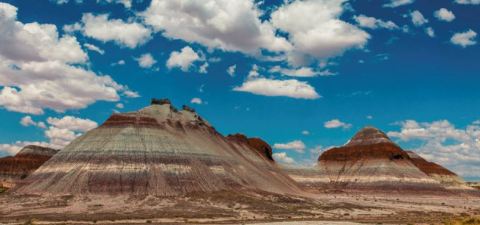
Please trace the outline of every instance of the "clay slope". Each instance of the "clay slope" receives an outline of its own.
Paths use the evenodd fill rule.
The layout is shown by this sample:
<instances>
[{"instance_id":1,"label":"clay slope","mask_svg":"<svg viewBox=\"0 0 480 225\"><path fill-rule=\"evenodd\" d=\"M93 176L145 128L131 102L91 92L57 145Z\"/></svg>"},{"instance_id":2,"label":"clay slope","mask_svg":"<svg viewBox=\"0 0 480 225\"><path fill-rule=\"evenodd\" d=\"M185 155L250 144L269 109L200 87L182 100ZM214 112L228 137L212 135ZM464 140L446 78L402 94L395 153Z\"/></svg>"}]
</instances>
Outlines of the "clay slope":
<instances>
[{"instance_id":1,"label":"clay slope","mask_svg":"<svg viewBox=\"0 0 480 225\"><path fill-rule=\"evenodd\" d=\"M434 191L443 190L439 182L433 179L416 167L410 158L408 154L390 140L384 133L373 127L367 127L359 131L345 146L330 149L326 151L319 157L318 164L315 168L299 170L290 170L292 177L303 185L312 189L321 188L367 190L394 190L403 191L410 190L414 191L421 190L430 190Z\"/></svg>"},{"instance_id":2,"label":"clay slope","mask_svg":"<svg viewBox=\"0 0 480 225\"><path fill-rule=\"evenodd\" d=\"M427 175L441 183L443 186L449 189L471 189L465 182L465 181L456 174L449 170L435 163L426 160L417 154L411 151L406 151L414 165Z\"/></svg>"},{"instance_id":3,"label":"clay slope","mask_svg":"<svg viewBox=\"0 0 480 225\"><path fill-rule=\"evenodd\" d=\"M15 156L11 156L0 158L0 187L10 188L14 186L29 175L53 156L58 151L54 149L38 146L30 145L25 147L19 152Z\"/></svg>"},{"instance_id":4,"label":"clay slope","mask_svg":"<svg viewBox=\"0 0 480 225\"><path fill-rule=\"evenodd\" d=\"M99 127L77 138L25 180L27 184L16 187L15 194L112 194L175 196L191 193L205 193L219 191L263 191L294 194L300 191L295 182L268 160L258 156L257 152L248 143L232 141L221 135L192 109L187 107L177 111L168 100L153 100L151 105L138 111L113 115Z\"/></svg>"}]
</instances>

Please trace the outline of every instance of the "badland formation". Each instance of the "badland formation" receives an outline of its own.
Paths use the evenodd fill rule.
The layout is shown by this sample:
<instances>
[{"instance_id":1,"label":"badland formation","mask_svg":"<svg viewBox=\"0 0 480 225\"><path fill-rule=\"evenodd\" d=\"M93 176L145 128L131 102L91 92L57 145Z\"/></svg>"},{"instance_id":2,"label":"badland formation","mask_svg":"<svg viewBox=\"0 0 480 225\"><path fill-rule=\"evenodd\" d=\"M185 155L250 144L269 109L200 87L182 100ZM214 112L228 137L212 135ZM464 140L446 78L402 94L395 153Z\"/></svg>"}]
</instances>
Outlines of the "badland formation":
<instances>
[{"instance_id":1,"label":"badland formation","mask_svg":"<svg viewBox=\"0 0 480 225\"><path fill-rule=\"evenodd\" d=\"M372 127L361 129L346 145L327 150L320 155L315 166L307 168L295 168L278 165L272 157L272 148L260 138L251 138L242 134L222 135L207 121L186 105L179 111L166 99L153 99L151 105L137 111L113 114L100 126L77 138L60 151L36 146L27 146L15 156L0 159L0 170L1 186L9 191L0 195L0 201L4 207L0 210L0 222L11 223L35 220L47 222L81 223L114 221L118 223L237 223L257 221L276 221L293 220L415 223L419 222L436 223L453 216L480 213L480 192L471 187L458 176L442 166L426 160L414 152L404 150L381 131Z\"/></svg>"}]
</instances>

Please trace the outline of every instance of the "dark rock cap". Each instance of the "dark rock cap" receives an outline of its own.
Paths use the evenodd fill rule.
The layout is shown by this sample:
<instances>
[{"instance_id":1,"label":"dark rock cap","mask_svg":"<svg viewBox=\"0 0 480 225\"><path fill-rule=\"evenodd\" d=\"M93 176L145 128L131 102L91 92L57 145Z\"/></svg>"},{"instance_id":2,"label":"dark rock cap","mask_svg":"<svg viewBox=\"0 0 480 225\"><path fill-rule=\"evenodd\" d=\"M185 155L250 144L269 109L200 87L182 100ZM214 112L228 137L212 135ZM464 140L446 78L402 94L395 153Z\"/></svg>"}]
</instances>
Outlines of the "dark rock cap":
<instances>
[{"instance_id":1,"label":"dark rock cap","mask_svg":"<svg viewBox=\"0 0 480 225\"><path fill-rule=\"evenodd\" d=\"M160 99L154 98L152 98L151 101L151 105L162 105L167 104L171 105L171 101L169 99L165 98Z\"/></svg>"},{"instance_id":2,"label":"dark rock cap","mask_svg":"<svg viewBox=\"0 0 480 225\"><path fill-rule=\"evenodd\" d=\"M183 110L188 111L194 113L195 113L195 109L189 106L185 105L183 105L182 108Z\"/></svg>"},{"instance_id":3,"label":"dark rock cap","mask_svg":"<svg viewBox=\"0 0 480 225\"><path fill-rule=\"evenodd\" d=\"M227 136L227 140L228 139L233 141L242 142L246 144L255 150L262 155L262 156L271 161L274 161L272 154L272 149L270 145L266 142L259 138L249 138L242 134L238 133L236 134L232 134Z\"/></svg>"}]
</instances>

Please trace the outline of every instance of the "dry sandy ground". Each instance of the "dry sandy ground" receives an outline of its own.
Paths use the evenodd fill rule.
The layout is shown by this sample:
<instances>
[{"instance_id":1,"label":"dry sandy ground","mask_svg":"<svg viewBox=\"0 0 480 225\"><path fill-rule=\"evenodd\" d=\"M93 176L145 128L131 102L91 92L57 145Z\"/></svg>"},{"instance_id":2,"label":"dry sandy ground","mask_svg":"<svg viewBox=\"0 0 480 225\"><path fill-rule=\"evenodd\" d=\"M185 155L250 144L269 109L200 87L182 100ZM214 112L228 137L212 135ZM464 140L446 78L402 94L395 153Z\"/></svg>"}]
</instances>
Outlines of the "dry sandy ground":
<instances>
[{"instance_id":1,"label":"dry sandy ground","mask_svg":"<svg viewBox=\"0 0 480 225\"><path fill-rule=\"evenodd\" d=\"M311 194L301 197L276 195L268 193L250 193L250 194L220 192L208 195L203 194L171 198L141 197L85 196L81 197L67 196L51 198L45 197L14 197L6 195L0 196L0 224L23 224L31 220L36 224L196 224L200 223L207 224L280 224L350 224L360 223L375 224L381 223L386 224L439 224L448 218L467 215L480 215L480 198L461 194L453 196L430 195L382 194Z\"/></svg>"},{"instance_id":2,"label":"dry sandy ground","mask_svg":"<svg viewBox=\"0 0 480 225\"><path fill-rule=\"evenodd\" d=\"M292 221L290 222L276 222L256 223L251 223L251 225L365 225L365 224L350 222L343 222L323 221L300 221L302 222L296 221Z\"/></svg>"}]
</instances>

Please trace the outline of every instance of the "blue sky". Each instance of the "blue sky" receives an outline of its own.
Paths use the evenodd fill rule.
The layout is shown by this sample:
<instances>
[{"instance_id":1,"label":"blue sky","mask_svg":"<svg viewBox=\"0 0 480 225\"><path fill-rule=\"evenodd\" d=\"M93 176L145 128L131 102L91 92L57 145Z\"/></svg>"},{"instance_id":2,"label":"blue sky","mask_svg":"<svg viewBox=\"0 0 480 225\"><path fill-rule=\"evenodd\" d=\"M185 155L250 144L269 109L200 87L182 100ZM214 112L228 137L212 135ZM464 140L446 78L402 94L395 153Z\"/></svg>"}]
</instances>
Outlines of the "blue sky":
<instances>
[{"instance_id":1,"label":"blue sky","mask_svg":"<svg viewBox=\"0 0 480 225\"><path fill-rule=\"evenodd\" d=\"M14 154L23 145L33 143L61 147L77 136L101 123L112 113L136 110L147 105L152 97L171 99L175 105L190 104L223 134L240 133L261 137L276 147L274 153L278 162L309 165L327 148L344 144L356 131L367 125L373 125L385 131L404 148L415 150L428 159L442 164L469 179L479 179L480 169L480 74L478 37L480 2L473 0L452 0L424 1L416 0L368 1L317 0L273 1L240 0L233 2L218 0L199 1L71 0L41 1L37 0L7 1L0 3L0 81L0 116L4 119L0 131L0 155Z\"/></svg>"}]
</instances>

